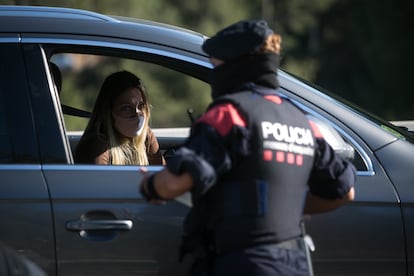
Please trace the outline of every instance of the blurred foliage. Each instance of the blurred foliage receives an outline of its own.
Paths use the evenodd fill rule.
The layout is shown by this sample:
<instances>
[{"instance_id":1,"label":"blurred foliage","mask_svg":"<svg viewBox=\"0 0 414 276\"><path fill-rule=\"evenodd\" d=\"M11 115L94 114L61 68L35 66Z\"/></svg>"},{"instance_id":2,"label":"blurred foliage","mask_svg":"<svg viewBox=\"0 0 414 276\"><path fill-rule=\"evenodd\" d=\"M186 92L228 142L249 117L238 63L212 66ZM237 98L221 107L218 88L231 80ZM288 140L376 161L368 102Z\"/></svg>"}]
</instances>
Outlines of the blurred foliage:
<instances>
[{"instance_id":1,"label":"blurred foliage","mask_svg":"<svg viewBox=\"0 0 414 276\"><path fill-rule=\"evenodd\" d=\"M411 29L414 11L414 2L409 0L380 1L370 0L229 0L159 0L155 1L141 0L125 0L121 1L105 0L52 0L0 0L0 4L35 5L45 5L78 8L109 14L143 18L188 28L211 36L221 28L238 20L248 18L265 18L275 30L283 36L283 51L281 67L294 74L311 81L372 112L389 120L414 119L414 95L410 81L414 56L412 52L413 38ZM157 82L153 83L149 75L143 77L151 90L167 89L187 91L199 89L197 85L190 82L176 83L167 76L157 76L173 86L167 87L157 87ZM198 95L188 93L188 102L197 101ZM174 108L183 110L192 104L183 103L183 107L174 104Z\"/></svg>"},{"instance_id":2,"label":"blurred foliage","mask_svg":"<svg viewBox=\"0 0 414 276\"><path fill-rule=\"evenodd\" d=\"M112 73L121 70L127 70L137 75L141 80L146 89L151 107L151 126L156 127L190 127L191 121L186 110L190 109L196 111L195 117L203 112L210 101L210 89L208 84L201 81L167 68L161 66L140 61L121 58L79 54L65 54L54 55L51 60L60 65L63 77L62 87L60 95L61 103L67 105L91 112L101 86L105 78ZM88 119L67 115L65 115L65 122L68 130L83 130L86 126ZM61 60L66 60L71 66L66 67L61 65L66 64ZM76 61L80 61L81 65L75 66L79 63Z\"/></svg>"}]
</instances>

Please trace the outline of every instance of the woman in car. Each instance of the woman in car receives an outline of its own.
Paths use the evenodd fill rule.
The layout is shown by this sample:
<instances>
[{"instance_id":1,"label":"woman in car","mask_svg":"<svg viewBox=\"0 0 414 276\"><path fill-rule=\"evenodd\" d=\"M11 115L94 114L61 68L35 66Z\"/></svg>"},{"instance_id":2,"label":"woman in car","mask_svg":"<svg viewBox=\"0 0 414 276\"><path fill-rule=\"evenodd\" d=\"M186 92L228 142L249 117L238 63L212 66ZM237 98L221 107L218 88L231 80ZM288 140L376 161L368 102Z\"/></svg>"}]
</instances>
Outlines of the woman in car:
<instances>
[{"instance_id":1,"label":"woman in car","mask_svg":"<svg viewBox=\"0 0 414 276\"><path fill-rule=\"evenodd\" d=\"M115 165L164 165L165 161L160 151L158 142L154 134L149 127L150 111L150 106L145 88L142 82L137 76L130 72L126 71L121 71L109 75L104 81L100 90L92 112L90 120L77 146L74 159L76 163Z\"/></svg>"}]
</instances>

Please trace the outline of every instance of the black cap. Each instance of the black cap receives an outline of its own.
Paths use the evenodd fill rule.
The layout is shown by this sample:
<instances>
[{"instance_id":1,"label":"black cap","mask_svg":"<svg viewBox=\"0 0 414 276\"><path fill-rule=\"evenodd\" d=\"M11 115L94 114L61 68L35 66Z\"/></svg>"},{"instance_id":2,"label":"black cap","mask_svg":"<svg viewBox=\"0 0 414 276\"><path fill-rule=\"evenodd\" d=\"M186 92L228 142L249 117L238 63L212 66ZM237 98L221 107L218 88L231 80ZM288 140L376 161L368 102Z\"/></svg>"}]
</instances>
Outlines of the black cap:
<instances>
[{"instance_id":1,"label":"black cap","mask_svg":"<svg viewBox=\"0 0 414 276\"><path fill-rule=\"evenodd\" d=\"M202 46L203 51L207 53L210 56L226 61L254 52L263 44L269 35L273 34L273 30L269 28L268 23L264 20L242 20L227 27L221 30L217 34L206 40Z\"/></svg>"}]
</instances>

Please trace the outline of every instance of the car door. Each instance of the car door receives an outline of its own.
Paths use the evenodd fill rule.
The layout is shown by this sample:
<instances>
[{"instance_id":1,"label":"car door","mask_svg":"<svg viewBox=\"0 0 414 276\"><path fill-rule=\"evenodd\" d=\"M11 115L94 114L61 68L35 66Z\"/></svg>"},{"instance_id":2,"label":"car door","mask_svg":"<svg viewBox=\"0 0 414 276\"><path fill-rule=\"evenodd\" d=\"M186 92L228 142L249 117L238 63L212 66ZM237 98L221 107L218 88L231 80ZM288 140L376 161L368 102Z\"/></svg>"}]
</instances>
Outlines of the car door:
<instances>
[{"instance_id":1,"label":"car door","mask_svg":"<svg viewBox=\"0 0 414 276\"><path fill-rule=\"evenodd\" d=\"M138 190L138 185L141 179L138 166L117 166L77 165L72 163L70 144L66 137L65 126L57 93L54 89L45 51L41 45L25 44L25 54L29 69L28 77L32 85L32 104L35 111L35 118L41 149L42 169L44 180L49 190L53 212L56 245L57 275L182 275L188 271L188 262L178 263L178 249L180 244L183 218L188 211L188 204L184 204L177 200L170 201L164 207L147 203ZM161 170L161 167L147 167L149 171ZM48 125L44 124L46 117L54 117L48 120ZM59 142L51 141L51 137L55 137Z\"/></svg>"},{"instance_id":2,"label":"car door","mask_svg":"<svg viewBox=\"0 0 414 276\"><path fill-rule=\"evenodd\" d=\"M19 255L35 263L50 275L55 275L55 238L53 228L53 218L48 189L42 174L36 134L34 129L32 112L29 97L29 86L20 43L17 35L8 34L0 38L0 169L0 212L2 220L0 231L0 242L13 250Z\"/></svg>"},{"instance_id":3,"label":"car door","mask_svg":"<svg viewBox=\"0 0 414 276\"><path fill-rule=\"evenodd\" d=\"M322 214L317 214L305 217L307 231L313 238L316 248L315 252L311 254L316 275L406 275L406 259L404 227L399 197L394 186L386 172L374 153L374 142L369 145L362 138L365 131L384 140L383 145L396 140L394 136L386 133L377 126L362 116L350 110L345 106L338 103L334 104L332 99L307 95L303 88L289 83L284 80L281 85L290 90L283 90L301 108L306 112L313 115L332 127L354 150L353 162L357 169L357 177L355 187L355 200L336 210ZM309 86L306 90L312 90ZM360 129L365 129L363 133Z\"/></svg>"},{"instance_id":4,"label":"car door","mask_svg":"<svg viewBox=\"0 0 414 276\"><path fill-rule=\"evenodd\" d=\"M162 206L148 204L138 191L137 187L141 178L138 167L132 166L128 167L75 165L71 166L45 165L43 171L50 190L54 210L58 266L58 275L183 275L187 269L186 265L178 263L178 250L180 242L182 220L189 207L176 201L171 201ZM159 168L150 168L151 171Z\"/></svg>"},{"instance_id":5,"label":"car door","mask_svg":"<svg viewBox=\"0 0 414 276\"><path fill-rule=\"evenodd\" d=\"M407 275L414 275L414 203L414 164L413 160L414 152L414 138L407 135L404 137L400 137L401 139L377 151L376 154L382 161L383 166L397 190L401 205L404 225L404 232L406 236L407 266Z\"/></svg>"}]
</instances>

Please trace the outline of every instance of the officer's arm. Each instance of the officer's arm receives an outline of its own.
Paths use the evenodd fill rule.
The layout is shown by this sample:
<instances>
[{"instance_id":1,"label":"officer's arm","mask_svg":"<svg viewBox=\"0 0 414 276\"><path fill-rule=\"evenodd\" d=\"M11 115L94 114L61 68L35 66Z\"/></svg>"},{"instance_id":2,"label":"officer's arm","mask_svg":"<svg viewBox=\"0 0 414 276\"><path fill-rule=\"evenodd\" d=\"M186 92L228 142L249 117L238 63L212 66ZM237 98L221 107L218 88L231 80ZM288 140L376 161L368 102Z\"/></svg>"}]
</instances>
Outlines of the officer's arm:
<instances>
[{"instance_id":1,"label":"officer's arm","mask_svg":"<svg viewBox=\"0 0 414 276\"><path fill-rule=\"evenodd\" d=\"M160 198L165 199L171 199L181 195L188 191L192 189L193 185L193 181L191 176L189 173L185 172L179 175L172 174L168 169L165 169L160 172L154 175L153 183L154 187Z\"/></svg>"},{"instance_id":2,"label":"officer's arm","mask_svg":"<svg viewBox=\"0 0 414 276\"><path fill-rule=\"evenodd\" d=\"M337 208L354 199L355 191L353 187L349 190L349 191L343 198L335 199L327 199L320 197L314 195L308 192L306 199L304 211L304 214L309 214L307 215L332 211L333 210Z\"/></svg>"},{"instance_id":3,"label":"officer's arm","mask_svg":"<svg viewBox=\"0 0 414 276\"><path fill-rule=\"evenodd\" d=\"M190 190L195 196L204 194L215 182L217 172L223 171L230 166L228 156L222 145L216 140L220 138L211 127L206 127L200 130L187 141L186 145L176 150L176 154L169 159L165 169L158 173L151 175L147 178L145 176L141 186L141 193L145 196L147 200L166 200L174 198ZM197 151L193 148L201 148ZM199 143L203 144L200 147Z\"/></svg>"},{"instance_id":4,"label":"officer's arm","mask_svg":"<svg viewBox=\"0 0 414 276\"><path fill-rule=\"evenodd\" d=\"M356 178L356 171L354 166L349 162L339 157L332 148L325 140L320 138L321 139L316 139L317 145L317 149L315 155L314 167L311 173L309 181L309 191L306 200L304 210L304 214L311 214L327 212L335 209L354 199L355 192L354 185Z\"/></svg>"},{"instance_id":5,"label":"officer's arm","mask_svg":"<svg viewBox=\"0 0 414 276\"><path fill-rule=\"evenodd\" d=\"M176 154L169 159L165 169L158 173L151 176L147 179L145 177L141 185L141 191L148 200L165 200L177 197L188 191L192 192L193 196L198 196L207 192L214 184L217 176L225 173L231 166L232 160L231 156L241 154L244 149L244 143L238 141L244 141L244 122L235 108L230 104L223 104L211 109L203 116L199 119L193 127L190 137L183 146L176 150ZM227 149L227 140L231 140L233 146L231 151Z\"/></svg>"}]
</instances>

